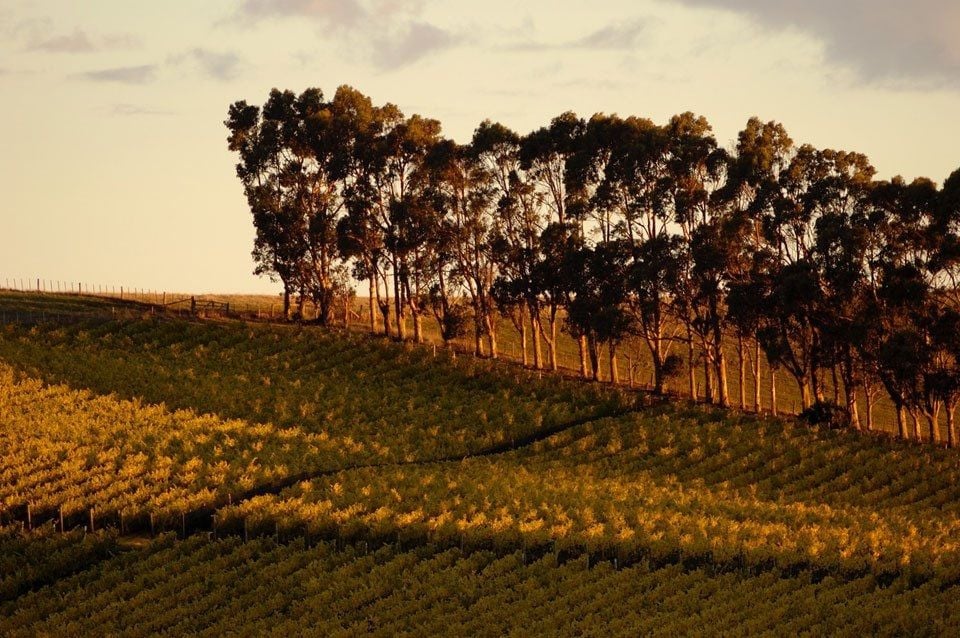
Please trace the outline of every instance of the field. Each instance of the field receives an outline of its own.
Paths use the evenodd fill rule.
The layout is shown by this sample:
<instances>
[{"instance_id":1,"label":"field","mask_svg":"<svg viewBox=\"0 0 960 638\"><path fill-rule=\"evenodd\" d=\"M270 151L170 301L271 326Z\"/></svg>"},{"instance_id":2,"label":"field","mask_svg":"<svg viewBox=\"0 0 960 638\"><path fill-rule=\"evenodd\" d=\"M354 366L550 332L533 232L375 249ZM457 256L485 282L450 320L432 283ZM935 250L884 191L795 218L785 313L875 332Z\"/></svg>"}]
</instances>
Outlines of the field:
<instances>
[{"instance_id":1,"label":"field","mask_svg":"<svg viewBox=\"0 0 960 638\"><path fill-rule=\"evenodd\" d=\"M812 634L951 635L960 622L960 462L954 451L880 437L809 427L784 418L731 412L564 377L339 330L226 321L198 321L153 314L128 303L68 296L0 293L0 315L16 317L0 333L0 635L172 634L469 635Z\"/></svg>"}]
</instances>

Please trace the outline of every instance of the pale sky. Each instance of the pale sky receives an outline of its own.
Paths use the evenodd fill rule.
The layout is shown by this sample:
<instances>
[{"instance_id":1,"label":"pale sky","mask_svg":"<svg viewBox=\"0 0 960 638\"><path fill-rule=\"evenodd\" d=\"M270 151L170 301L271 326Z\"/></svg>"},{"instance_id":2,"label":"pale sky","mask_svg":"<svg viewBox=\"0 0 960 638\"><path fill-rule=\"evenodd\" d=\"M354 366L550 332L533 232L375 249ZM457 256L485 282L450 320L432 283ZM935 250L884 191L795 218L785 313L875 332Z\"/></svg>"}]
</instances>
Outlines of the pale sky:
<instances>
[{"instance_id":1,"label":"pale sky","mask_svg":"<svg viewBox=\"0 0 960 638\"><path fill-rule=\"evenodd\" d=\"M330 97L340 84L350 84L374 99L441 120L447 135L466 142L479 121L489 117L524 133L571 109L586 117L598 111L648 117L660 123L687 109L708 117L721 144L728 146L751 115L782 122L796 142L867 153L882 176L926 176L940 183L960 165L960 4L955 0L597 0L487 0L202 0L0 0L0 286L6 276L197 292L276 292L280 286L251 274L253 229L222 123L230 103L241 98L260 105L272 87L297 91L317 85Z\"/></svg>"}]
</instances>

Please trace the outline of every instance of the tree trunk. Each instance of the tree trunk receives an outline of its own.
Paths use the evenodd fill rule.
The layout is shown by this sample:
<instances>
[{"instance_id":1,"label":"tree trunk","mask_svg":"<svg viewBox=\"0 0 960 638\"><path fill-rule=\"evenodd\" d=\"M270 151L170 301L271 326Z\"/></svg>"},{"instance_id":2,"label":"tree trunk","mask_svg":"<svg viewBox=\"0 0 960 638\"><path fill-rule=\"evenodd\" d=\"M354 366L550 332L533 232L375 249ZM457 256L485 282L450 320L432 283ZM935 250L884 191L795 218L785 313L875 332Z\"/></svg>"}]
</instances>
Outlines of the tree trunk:
<instances>
[{"instance_id":1,"label":"tree trunk","mask_svg":"<svg viewBox=\"0 0 960 638\"><path fill-rule=\"evenodd\" d=\"M709 403L714 403L713 376L711 372L710 359L708 355L706 347L704 347L703 358L704 385L705 395L705 400Z\"/></svg>"},{"instance_id":2,"label":"tree trunk","mask_svg":"<svg viewBox=\"0 0 960 638\"><path fill-rule=\"evenodd\" d=\"M398 340L402 341L406 341L406 333L403 293L399 275L395 269L394 276L394 298L396 331Z\"/></svg>"},{"instance_id":3,"label":"tree trunk","mask_svg":"<svg viewBox=\"0 0 960 638\"><path fill-rule=\"evenodd\" d=\"M873 419L874 397L873 384L870 376L867 372L865 365L862 369L862 375L865 400L866 418L866 431L872 431L874 426Z\"/></svg>"},{"instance_id":4,"label":"tree trunk","mask_svg":"<svg viewBox=\"0 0 960 638\"><path fill-rule=\"evenodd\" d=\"M930 442L936 444L940 443L939 429L937 423L938 411L925 415L927 421L929 437Z\"/></svg>"},{"instance_id":5,"label":"tree trunk","mask_svg":"<svg viewBox=\"0 0 960 638\"><path fill-rule=\"evenodd\" d=\"M840 405L840 385L838 377L837 366L833 365L831 369L832 380L833 386L833 401L835 405Z\"/></svg>"},{"instance_id":6,"label":"tree trunk","mask_svg":"<svg viewBox=\"0 0 960 638\"><path fill-rule=\"evenodd\" d=\"M578 338L578 343L580 358L580 375L584 378L589 378L588 369L588 364L587 341L586 336L582 335Z\"/></svg>"},{"instance_id":7,"label":"tree trunk","mask_svg":"<svg viewBox=\"0 0 960 638\"><path fill-rule=\"evenodd\" d=\"M913 434L916 441L921 441L922 439L920 424L917 412L914 408L909 411L913 428Z\"/></svg>"},{"instance_id":8,"label":"tree trunk","mask_svg":"<svg viewBox=\"0 0 960 638\"><path fill-rule=\"evenodd\" d=\"M602 375L600 365L600 345L597 341L596 338L591 335L588 339L588 344L589 354L592 376L592 380L599 382L602 380Z\"/></svg>"},{"instance_id":9,"label":"tree trunk","mask_svg":"<svg viewBox=\"0 0 960 638\"><path fill-rule=\"evenodd\" d=\"M905 407L901 404L896 405L896 416L898 431L898 435L903 439L908 440L909 438L908 432L906 428L905 415Z\"/></svg>"},{"instance_id":10,"label":"tree trunk","mask_svg":"<svg viewBox=\"0 0 960 638\"><path fill-rule=\"evenodd\" d=\"M688 384L689 394L692 401L697 401L698 397L695 375L695 367L694 365L695 355L692 332L688 322L687 327L687 338L688 350L687 354L688 362Z\"/></svg>"},{"instance_id":11,"label":"tree trunk","mask_svg":"<svg viewBox=\"0 0 960 638\"><path fill-rule=\"evenodd\" d=\"M955 412L956 404L952 402L947 404L946 409L947 433L947 445L951 448L955 447L957 441L955 427Z\"/></svg>"},{"instance_id":12,"label":"tree trunk","mask_svg":"<svg viewBox=\"0 0 960 638\"><path fill-rule=\"evenodd\" d=\"M754 411L759 414L761 410L761 362L760 364L761 351L759 341L755 340L753 368L752 370L754 386Z\"/></svg>"},{"instance_id":13,"label":"tree trunk","mask_svg":"<svg viewBox=\"0 0 960 638\"><path fill-rule=\"evenodd\" d=\"M550 322L551 339L549 349L550 349L549 353L551 369L553 371L558 371L558 353L557 330L557 321L555 317L551 317Z\"/></svg>"},{"instance_id":14,"label":"tree trunk","mask_svg":"<svg viewBox=\"0 0 960 638\"><path fill-rule=\"evenodd\" d=\"M856 386L851 384L844 384L845 391L846 407L847 412L850 419L851 426L857 430L861 430L861 426L858 409L858 405L856 393Z\"/></svg>"},{"instance_id":15,"label":"tree trunk","mask_svg":"<svg viewBox=\"0 0 960 638\"><path fill-rule=\"evenodd\" d=\"M726 357L721 346L717 348L716 357L717 382L718 384L717 391L719 404L725 408L729 408L730 404L728 388L728 381Z\"/></svg>"},{"instance_id":16,"label":"tree trunk","mask_svg":"<svg viewBox=\"0 0 960 638\"><path fill-rule=\"evenodd\" d=\"M538 370L543 369L543 362L540 335L541 331L539 309L530 309L530 330L533 341L533 350L534 368Z\"/></svg>"},{"instance_id":17,"label":"tree trunk","mask_svg":"<svg viewBox=\"0 0 960 638\"><path fill-rule=\"evenodd\" d=\"M474 299L474 332L475 356L479 357L483 357L484 353L483 338L484 326L482 314L480 305L478 301Z\"/></svg>"},{"instance_id":18,"label":"tree trunk","mask_svg":"<svg viewBox=\"0 0 960 638\"><path fill-rule=\"evenodd\" d=\"M743 336L738 334L737 340L738 356L738 372L739 394L739 406L742 411L746 411L746 390L745 386L746 378L746 366L744 341Z\"/></svg>"},{"instance_id":19,"label":"tree trunk","mask_svg":"<svg viewBox=\"0 0 960 638\"><path fill-rule=\"evenodd\" d=\"M805 410L810 406L810 386L805 376L801 375L802 376L795 377L798 388L801 395L801 401L802 409Z\"/></svg>"},{"instance_id":20,"label":"tree trunk","mask_svg":"<svg viewBox=\"0 0 960 638\"><path fill-rule=\"evenodd\" d=\"M610 342L608 346L609 350L609 356L610 376L611 384L615 385L619 384L619 375L616 352L616 343Z\"/></svg>"},{"instance_id":21,"label":"tree trunk","mask_svg":"<svg viewBox=\"0 0 960 638\"><path fill-rule=\"evenodd\" d=\"M414 331L414 339L416 343L421 344L424 342L422 327L422 316L419 310L412 310L413 325Z\"/></svg>"},{"instance_id":22,"label":"tree trunk","mask_svg":"<svg viewBox=\"0 0 960 638\"><path fill-rule=\"evenodd\" d=\"M498 350L496 326L489 312L485 312L484 320L486 325L487 337L490 353L490 359L498 359Z\"/></svg>"},{"instance_id":23,"label":"tree trunk","mask_svg":"<svg viewBox=\"0 0 960 638\"><path fill-rule=\"evenodd\" d=\"M283 299L283 321L290 321L290 293L289 289L285 284L284 288Z\"/></svg>"},{"instance_id":24,"label":"tree trunk","mask_svg":"<svg viewBox=\"0 0 960 638\"><path fill-rule=\"evenodd\" d=\"M521 316L518 323L518 330L520 338L521 358L523 367L528 367L529 362L527 342L527 328L525 320L521 312Z\"/></svg>"},{"instance_id":25,"label":"tree trunk","mask_svg":"<svg viewBox=\"0 0 960 638\"><path fill-rule=\"evenodd\" d=\"M776 370L771 367L770 372L770 397L771 413L774 417L778 415L778 407L776 387Z\"/></svg>"}]
</instances>

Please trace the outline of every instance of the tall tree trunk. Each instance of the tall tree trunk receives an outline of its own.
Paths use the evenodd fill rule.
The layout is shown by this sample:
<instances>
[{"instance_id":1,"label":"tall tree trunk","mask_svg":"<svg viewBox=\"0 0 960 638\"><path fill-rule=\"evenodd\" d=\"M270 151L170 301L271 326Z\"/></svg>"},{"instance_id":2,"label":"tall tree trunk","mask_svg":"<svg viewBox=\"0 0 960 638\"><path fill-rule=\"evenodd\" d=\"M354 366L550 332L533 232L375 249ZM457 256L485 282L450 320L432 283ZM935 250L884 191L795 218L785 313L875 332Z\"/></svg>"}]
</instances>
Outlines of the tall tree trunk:
<instances>
[{"instance_id":1,"label":"tall tree trunk","mask_svg":"<svg viewBox=\"0 0 960 638\"><path fill-rule=\"evenodd\" d=\"M857 430L861 430L861 425L859 416L857 396L856 395L856 385L852 384L844 384L845 392L846 408L850 421L851 426Z\"/></svg>"},{"instance_id":2,"label":"tall tree trunk","mask_svg":"<svg viewBox=\"0 0 960 638\"><path fill-rule=\"evenodd\" d=\"M529 363L527 340L528 339L526 322L521 310L521 315L517 325L520 338L521 354L522 363L523 367L528 367Z\"/></svg>"},{"instance_id":3,"label":"tall tree trunk","mask_svg":"<svg viewBox=\"0 0 960 638\"><path fill-rule=\"evenodd\" d=\"M833 387L833 401L835 405L840 406L840 386L837 369L837 365L833 365L831 368L832 381Z\"/></svg>"},{"instance_id":4,"label":"tall tree trunk","mask_svg":"<svg viewBox=\"0 0 960 638\"><path fill-rule=\"evenodd\" d=\"M957 442L957 434L955 428L955 416L956 402L952 401L947 403L946 408L947 442L948 447L952 448L956 446Z\"/></svg>"},{"instance_id":5,"label":"tall tree trunk","mask_svg":"<svg viewBox=\"0 0 960 638\"><path fill-rule=\"evenodd\" d=\"M718 401L721 406L725 408L730 407L729 393L728 388L728 378L726 357L721 345L717 348L715 365L716 365L718 388L717 386Z\"/></svg>"},{"instance_id":6,"label":"tall tree trunk","mask_svg":"<svg viewBox=\"0 0 960 638\"><path fill-rule=\"evenodd\" d=\"M906 426L905 409L902 404L896 404L896 417L898 430L898 434L902 439L909 440L909 435Z\"/></svg>"},{"instance_id":7,"label":"tall tree trunk","mask_svg":"<svg viewBox=\"0 0 960 638\"><path fill-rule=\"evenodd\" d=\"M412 314L414 334L414 339L416 343L421 344L424 342L422 327L422 316L419 310L412 310Z\"/></svg>"},{"instance_id":8,"label":"tall tree trunk","mask_svg":"<svg viewBox=\"0 0 960 638\"><path fill-rule=\"evenodd\" d=\"M557 326L556 313L552 310L549 322L550 328L550 338L546 339L548 346L548 354L551 370L556 371L558 368L557 343ZM541 324L541 334L544 332Z\"/></svg>"},{"instance_id":9,"label":"tall tree trunk","mask_svg":"<svg viewBox=\"0 0 960 638\"><path fill-rule=\"evenodd\" d=\"M398 340L402 341L406 340L405 314L404 309L403 288L398 271L395 267L394 274L394 304L396 331Z\"/></svg>"},{"instance_id":10,"label":"tall tree trunk","mask_svg":"<svg viewBox=\"0 0 960 638\"><path fill-rule=\"evenodd\" d=\"M600 364L600 345L595 337L592 334L588 339L588 345L592 379L598 382L602 381L602 376Z\"/></svg>"},{"instance_id":11,"label":"tall tree trunk","mask_svg":"<svg viewBox=\"0 0 960 638\"><path fill-rule=\"evenodd\" d=\"M285 285L284 287L283 300L283 321L290 321L290 292L289 287Z\"/></svg>"},{"instance_id":12,"label":"tall tree trunk","mask_svg":"<svg viewBox=\"0 0 960 638\"><path fill-rule=\"evenodd\" d=\"M476 357L484 357L484 347L483 343L484 323L483 314L478 299L474 299L474 353Z\"/></svg>"},{"instance_id":13,"label":"tall tree trunk","mask_svg":"<svg viewBox=\"0 0 960 638\"><path fill-rule=\"evenodd\" d=\"M378 324L376 314L374 294L375 286L375 277L371 275L368 281L369 288L368 309L370 316L369 320L370 324L370 330L371 334L376 334L378 329Z\"/></svg>"},{"instance_id":14,"label":"tall tree trunk","mask_svg":"<svg viewBox=\"0 0 960 638\"><path fill-rule=\"evenodd\" d=\"M716 379L717 383L716 394L717 403L726 408L730 406L726 357L723 349L724 344L721 320L718 308L719 301L714 293L710 298L713 343L712 344L714 365L716 370Z\"/></svg>"},{"instance_id":15,"label":"tall tree trunk","mask_svg":"<svg viewBox=\"0 0 960 638\"><path fill-rule=\"evenodd\" d=\"M705 400L710 403L714 403L714 398L713 377L710 364L710 357L705 346L703 352L703 368L704 378Z\"/></svg>"},{"instance_id":16,"label":"tall tree trunk","mask_svg":"<svg viewBox=\"0 0 960 638\"><path fill-rule=\"evenodd\" d=\"M487 337L490 353L490 359L498 359L498 349L496 325L491 312L487 311L484 315L484 319L486 327Z\"/></svg>"},{"instance_id":17,"label":"tall tree trunk","mask_svg":"<svg viewBox=\"0 0 960 638\"><path fill-rule=\"evenodd\" d=\"M801 395L801 401L802 409L805 410L810 406L810 386L807 379L803 374L795 377L798 388Z\"/></svg>"},{"instance_id":18,"label":"tall tree trunk","mask_svg":"<svg viewBox=\"0 0 960 638\"><path fill-rule=\"evenodd\" d=\"M588 367L587 339L585 335L578 336L578 343L580 359L580 376L584 378L589 378Z\"/></svg>"},{"instance_id":19,"label":"tall tree trunk","mask_svg":"<svg viewBox=\"0 0 960 638\"><path fill-rule=\"evenodd\" d=\"M746 390L745 386L746 380L746 365L744 340L742 335L738 334L737 340L738 356L738 372L739 394L739 406L742 411L746 411Z\"/></svg>"},{"instance_id":20,"label":"tall tree trunk","mask_svg":"<svg viewBox=\"0 0 960 638\"><path fill-rule=\"evenodd\" d=\"M688 384L689 394L692 401L698 401L698 394L695 376L695 354L692 331L688 322L687 325L687 344Z\"/></svg>"},{"instance_id":21,"label":"tall tree trunk","mask_svg":"<svg viewBox=\"0 0 960 638\"><path fill-rule=\"evenodd\" d=\"M530 330L533 343L533 354L534 368L538 370L543 369L543 362L540 335L541 331L539 309L530 308Z\"/></svg>"},{"instance_id":22,"label":"tall tree trunk","mask_svg":"<svg viewBox=\"0 0 960 638\"><path fill-rule=\"evenodd\" d=\"M770 398L771 414L774 416L778 416L778 405L776 387L776 370L771 367L770 370Z\"/></svg>"},{"instance_id":23,"label":"tall tree trunk","mask_svg":"<svg viewBox=\"0 0 960 638\"><path fill-rule=\"evenodd\" d=\"M608 345L609 351L609 356L610 376L611 384L615 385L619 384L619 372L617 362L617 357L616 353L617 347L615 343L611 341Z\"/></svg>"},{"instance_id":24,"label":"tall tree trunk","mask_svg":"<svg viewBox=\"0 0 960 638\"><path fill-rule=\"evenodd\" d=\"M754 357L752 369L752 373L754 386L754 411L759 414L762 408L761 389L762 389L761 376L761 350L759 342L756 338L754 341Z\"/></svg>"},{"instance_id":25,"label":"tall tree trunk","mask_svg":"<svg viewBox=\"0 0 960 638\"><path fill-rule=\"evenodd\" d=\"M910 409L909 412L913 428L913 435L916 441L921 441L922 439L920 424L918 415L916 409Z\"/></svg>"}]
</instances>

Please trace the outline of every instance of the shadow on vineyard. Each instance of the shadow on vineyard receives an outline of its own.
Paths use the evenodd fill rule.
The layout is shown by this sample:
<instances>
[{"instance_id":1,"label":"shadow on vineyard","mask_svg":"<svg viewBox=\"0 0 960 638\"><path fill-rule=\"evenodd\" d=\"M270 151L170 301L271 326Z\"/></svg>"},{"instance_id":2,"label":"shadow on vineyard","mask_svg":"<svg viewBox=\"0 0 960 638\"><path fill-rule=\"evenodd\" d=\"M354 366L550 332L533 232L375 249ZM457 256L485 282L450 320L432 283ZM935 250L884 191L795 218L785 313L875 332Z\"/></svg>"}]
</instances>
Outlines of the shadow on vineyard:
<instances>
[{"instance_id":1,"label":"shadow on vineyard","mask_svg":"<svg viewBox=\"0 0 960 638\"><path fill-rule=\"evenodd\" d=\"M219 585L203 596L226 596L225 576L247 560L284 580L306 572L357 584L380 572L383 588L413 587L408 574L479 569L477 585L527 578L576 578L586 588L620 582L624 597L667 596L692 606L697 591L738 591L730 605L743 604L752 588L809 602L809 596L843 597L897 609L954 594L960 581L960 467L954 451L818 425L718 409L524 370L519 367L327 329L183 320L123 313L110 303L19 297L16 310L32 317L0 330L0 513L4 522L0 613L39 624L53 597L72 597L79 615L83 596L110 596L127 582L154 579L145 589L187 587L203 574L216 574ZM161 584L162 565L183 563L178 577ZM284 605L313 599L307 591L295 588ZM252 573L242 577L254 593L263 587ZM838 598L832 608L849 616L855 612ZM385 589L363 605L394 596Z\"/></svg>"}]
</instances>

